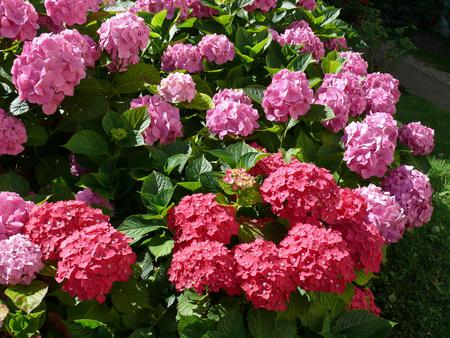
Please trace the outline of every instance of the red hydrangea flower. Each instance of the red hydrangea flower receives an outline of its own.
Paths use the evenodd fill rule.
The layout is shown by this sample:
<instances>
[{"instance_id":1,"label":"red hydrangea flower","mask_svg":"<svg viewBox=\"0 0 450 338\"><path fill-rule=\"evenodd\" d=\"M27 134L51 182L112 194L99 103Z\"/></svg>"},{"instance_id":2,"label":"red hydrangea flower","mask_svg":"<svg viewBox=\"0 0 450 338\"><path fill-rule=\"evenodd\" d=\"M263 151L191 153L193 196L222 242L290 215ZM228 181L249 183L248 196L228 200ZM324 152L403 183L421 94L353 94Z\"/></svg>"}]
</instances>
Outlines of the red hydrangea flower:
<instances>
[{"instance_id":1,"label":"red hydrangea flower","mask_svg":"<svg viewBox=\"0 0 450 338\"><path fill-rule=\"evenodd\" d=\"M257 308L263 308L272 311L285 311L289 300L291 292L295 290L297 286L293 279L292 272L286 259L281 257L275 244L258 238L254 242L237 245L234 249L234 255L237 265L237 276L240 281L241 287L245 294L247 299Z\"/></svg>"},{"instance_id":2,"label":"red hydrangea flower","mask_svg":"<svg viewBox=\"0 0 450 338\"><path fill-rule=\"evenodd\" d=\"M132 274L131 266L133 265L136 259L136 255L129 245L130 239L110 226L109 223L102 223L82 228L74 232L62 242L60 255L61 259L58 263L57 272L55 279L59 283L64 282L63 289L72 296L77 296L79 300L96 300L101 303L105 301L105 297L110 291L114 282L123 282L128 280Z\"/></svg>"},{"instance_id":3,"label":"red hydrangea flower","mask_svg":"<svg viewBox=\"0 0 450 338\"><path fill-rule=\"evenodd\" d=\"M90 226L109 221L109 217L103 214L101 210L92 208L85 203L80 201L61 201L54 203L47 203L33 207L29 215L29 220L24 227L24 233L28 235L33 243L38 244L41 248L44 260L55 260L59 258L61 244L71 233L84 227Z\"/></svg>"},{"instance_id":4,"label":"red hydrangea flower","mask_svg":"<svg viewBox=\"0 0 450 338\"><path fill-rule=\"evenodd\" d=\"M238 295L240 291L235 277L236 273L232 253L221 243L214 241L206 241L200 242L194 241L187 246L181 248L174 253L172 260L171 266L168 272L169 279L175 286L178 291L193 288L198 294L202 294L206 287L210 292L216 292L222 289L226 291L229 295Z\"/></svg>"},{"instance_id":5,"label":"red hydrangea flower","mask_svg":"<svg viewBox=\"0 0 450 338\"><path fill-rule=\"evenodd\" d=\"M309 163L302 163L298 161L294 161L279 168L267 177L260 188L261 195L264 201L271 205L273 212L277 215L293 221L301 221L313 217L330 223L334 221L336 216L335 212L336 204L339 202L338 187L329 171Z\"/></svg>"},{"instance_id":6,"label":"red hydrangea flower","mask_svg":"<svg viewBox=\"0 0 450 338\"><path fill-rule=\"evenodd\" d=\"M380 315L381 311L381 310L375 303L374 295L373 295L372 291L368 288L355 288L355 293L351 302L350 307L352 309L357 309L368 310L372 312L377 315Z\"/></svg>"},{"instance_id":7,"label":"red hydrangea flower","mask_svg":"<svg viewBox=\"0 0 450 338\"><path fill-rule=\"evenodd\" d=\"M309 291L327 292L344 293L347 283L351 282L355 277L352 258L346 243L338 232L328 229L323 228L319 223L314 225L300 223L291 228L287 236L280 244L280 253L282 257L286 258L292 268L297 284L302 288Z\"/></svg>"},{"instance_id":8,"label":"red hydrangea flower","mask_svg":"<svg viewBox=\"0 0 450 338\"><path fill-rule=\"evenodd\" d=\"M281 153L274 153L258 161L249 171L250 174L254 176L262 175L267 176L282 166L285 166L286 164ZM293 159L293 161L298 161L294 159Z\"/></svg>"},{"instance_id":9,"label":"red hydrangea flower","mask_svg":"<svg viewBox=\"0 0 450 338\"><path fill-rule=\"evenodd\" d=\"M211 193L207 194L197 194L186 196L182 199L178 205L169 211L168 222L169 229L175 233L175 239L179 242L188 242L194 240L204 241L206 240L217 241L221 243L228 244L232 236L238 234L239 226L235 219L235 211L233 207L220 205L216 200L216 196Z\"/></svg>"}]
</instances>

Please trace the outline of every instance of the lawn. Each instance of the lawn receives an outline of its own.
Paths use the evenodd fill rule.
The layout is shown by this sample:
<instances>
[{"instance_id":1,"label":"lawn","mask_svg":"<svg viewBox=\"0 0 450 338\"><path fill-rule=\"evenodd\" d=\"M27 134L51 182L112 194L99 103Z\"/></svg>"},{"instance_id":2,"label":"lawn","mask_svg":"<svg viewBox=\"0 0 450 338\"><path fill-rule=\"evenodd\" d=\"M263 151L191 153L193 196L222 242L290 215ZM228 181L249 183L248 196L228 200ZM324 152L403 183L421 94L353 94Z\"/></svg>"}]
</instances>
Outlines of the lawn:
<instances>
[{"instance_id":1,"label":"lawn","mask_svg":"<svg viewBox=\"0 0 450 338\"><path fill-rule=\"evenodd\" d=\"M430 337L443 338L450 337L450 228L449 224L450 216L450 112L440 109L424 99L404 94L398 108L398 118L405 123L418 120L436 130L436 149L431 160L432 168L429 175L435 190L434 201L435 210L432 221L422 228L406 234L403 240L399 243L390 247L387 254L387 260L380 278L373 283L373 287L377 296L377 303L384 309L383 316L399 323L393 331L392 337L410 338L421 337Z\"/></svg>"}]
</instances>

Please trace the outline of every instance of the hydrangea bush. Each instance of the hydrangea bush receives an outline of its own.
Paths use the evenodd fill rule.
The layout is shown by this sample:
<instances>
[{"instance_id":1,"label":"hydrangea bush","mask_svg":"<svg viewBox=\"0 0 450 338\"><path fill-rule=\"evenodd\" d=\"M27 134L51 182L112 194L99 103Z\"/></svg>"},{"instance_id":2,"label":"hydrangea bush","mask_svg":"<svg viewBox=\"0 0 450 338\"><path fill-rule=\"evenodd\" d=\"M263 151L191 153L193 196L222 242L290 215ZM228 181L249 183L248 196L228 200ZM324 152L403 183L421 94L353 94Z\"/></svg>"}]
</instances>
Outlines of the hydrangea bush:
<instances>
[{"instance_id":1,"label":"hydrangea bush","mask_svg":"<svg viewBox=\"0 0 450 338\"><path fill-rule=\"evenodd\" d=\"M434 149L434 131L418 122L402 125L394 119L400 95L399 82L389 74L370 73L363 55L352 49L345 36L353 31L339 17L339 10L319 0L168 0L108 1L96 0L4 0L0 5L0 201L0 333L16 337L234 337L387 337L394 324L383 317L370 288L370 280L380 273L386 247L400 241L403 234L431 220L433 190L427 176L427 157Z\"/></svg>"}]
</instances>

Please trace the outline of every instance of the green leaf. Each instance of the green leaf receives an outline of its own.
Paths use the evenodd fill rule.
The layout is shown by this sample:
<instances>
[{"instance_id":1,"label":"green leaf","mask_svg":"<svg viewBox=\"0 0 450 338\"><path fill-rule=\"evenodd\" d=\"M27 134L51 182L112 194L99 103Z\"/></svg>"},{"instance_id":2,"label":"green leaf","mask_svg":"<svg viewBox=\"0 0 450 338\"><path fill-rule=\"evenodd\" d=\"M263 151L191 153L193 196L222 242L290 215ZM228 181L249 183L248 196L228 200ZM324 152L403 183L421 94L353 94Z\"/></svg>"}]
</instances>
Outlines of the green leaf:
<instances>
[{"instance_id":1,"label":"green leaf","mask_svg":"<svg viewBox=\"0 0 450 338\"><path fill-rule=\"evenodd\" d=\"M339 316L334 326L334 333L356 338L377 337L381 338L383 337L387 337L395 324L368 311L364 310L355 310L348 312L346 312Z\"/></svg>"},{"instance_id":2,"label":"green leaf","mask_svg":"<svg viewBox=\"0 0 450 338\"><path fill-rule=\"evenodd\" d=\"M210 303L208 296L204 295L200 295L195 292L191 290L186 290L178 296L177 311L177 319L184 317L202 317L208 310Z\"/></svg>"},{"instance_id":3,"label":"green leaf","mask_svg":"<svg viewBox=\"0 0 450 338\"><path fill-rule=\"evenodd\" d=\"M275 329L275 317L276 317L275 313L260 309L251 309L248 314L247 319L248 325L250 332L254 338L264 338L271 337Z\"/></svg>"},{"instance_id":4,"label":"green leaf","mask_svg":"<svg viewBox=\"0 0 450 338\"><path fill-rule=\"evenodd\" d=\"M149 328L139 328L141 329L134 330L130 336L127 338L139 338L152 337L156 337L155 333L154 333L153 329Z\"/></svg>"},{"instance_id":5,"label":"green leaf","mask_svg":"<svg viewBox=\"0 0 450 338\"><path fill-rule=\"evenodd\" d=\"M277 320L275 323L275 327L274 331L270 337L271 338L294 338L298 337L297 332L297 328L296 321Z\"/></svg>"},{"instance_id":6,"label":"green leaf","mask_svg":"<svg viewBox=\"0 0 450 338\"><path fill-rule=\"evenodd\" d=\"M252 86L248 86L243 89L246 94L254 101L260 104L262 103L263 95L264 97L264 92L266 89L267 88L261 85L250 85Z\"/></svg>"},{"instance_id":7,"label":"green leaf","mask_svg":"<svg viewBox=\"0 0 450 338\"><path fill-rule=\"evenodd\" d=\"M164 222L160 219L152 218L151 216L143 215L133 215L124 220L124 222L119 226L118 230L134 240L131 244L133 244L139 241L148 234L162 229L166 228Z\"/></svg>"},{"instance_id":8,"label":"green leaf","mask_svg":"<svg viewBox=\"0 0 450 338\"><path fill-rule=\"evenodd\" d=\"M302 119L313 122L322 122L330 120L336 117L332 109L328 107L323 105L313 104L310 110L307 115L305 115Z\"/></svg>"},{"instance_id":9,"label":"green leaf","mask_svg":"<svg viewBox=\"0 0 450 338\"><path fill-rule=\"evenodd\" d=\"M48 289L48 285L43 282L38 280L34 280L30 285L15 285L10 287L5 290L5 295L8 296L16 307L20 309L29 314L40 305L42 301L47 293Z\"/></svg>"},{"instance_id":10,"label":"green leaf","mask_svg":"<svg viewBox=\"0 0 450 338\"><path fill-rule=\"evenodd\" d=\"M167 15L167 10L165 9L155 14L153 17L151 21L151 26L155 31L159 31L162 27L164 22Z\"/></svg>"},{"instance_id":11,"label":"green leaf","mask_svg":"<svg viewBox=\"0 0 450 338\"><path fill-rule=\"evenodd\" d=\"M132 312L136 310L146 309L150 309L149 296L147 290L144 285L143 285L136 280L132 279L128 281L123 283L115 283L113 287L111 292L112 300L114 306L119 312L124 313Z\"/></svg>"},{"instance_id":12,"label":"green leaf","mask_svg":"<svg viewBox=\"0 0 450 338\"><path fill-rule=\"evenodd\" d=\"M20 100L19 96L18 98L17 96L11 103L9 109L10 113L15 116L21 115L28 112L30 109L27 102L25 101Z\"/></svg>"},{"instance_id":13,"label":"green leaf","mask_svg":"<svg viewBox=\"0 0 450 338\"><path fill-rule=\"evenodd\" d=\"M192 181L198 181L200 177L201 174L212 171L212 165L206 159L203 155L202 157L195 160L187 167L186 172L186 176L187 180Z\"/></svg>"},{"instance_id":14,"label":"green leaf","mask_svg":"<svg viewBox=\"0 0 450 338\"><path fill-rule=\"evenodd\" d=\"M314 57L313 59L312 53L308 53L306 54L301 54L297 56L289 63L287 68L292 71L299 71L304 72L309 65L315 62Z\"/></svg>"},{"instance_id":15,"label":"green leaf","mask_svg":"<svg viewBox=\"0 0 450 338\"><path fill-rule=\"evenodd\" d=\"M150 124L150 118L146 106L142 106L142 107L133 108L126 111L122 114L124 120L128 123L128 127L132 130L136 130L140 132L143 132Z\"/></svg>"},{"instance_id":16,"label":"green leaf","mask_svg":"<svg viewBox=\"0 0 450 338\"><path fill-rule=\"evenodd\" d=\"M7 331L15 338L27 338L36 336L40 328L44 323L45 315L45 311L34 312L36 313L25 314L22 312L10 313L6 319L4 326Z\"/></svg>"},{"instance_id":17,"label":"green leaf","mask_svg":"<svg viewBox=\"0 0 450 338\"><path fill-rule=\"evenodd\" d=\"M141 190L141 194L145 200L156 206L164 207L168 205L174 192L174 188L169 178L158 172L155 171L146 178L144 182Z\"/></svg>"},{"instance_id":18,"label":"green leaf","mask_svg":"<svg viewBox=\"0 0 450 338\"><path fill-rule=\"evenodd\" d=\"M73 135L69 140L64 146L72 152L76 154L93 155L91 156L103 155L108 154L109 150L108 144L106 142L98 133L92 130L82 130Z\"/></svg>"},{"instance_id":19,"label":"green leaf","mask_svg":"<svg viewBox=\"0 0 450 338\"><path fill-rule=\"evenodd\" d=\"M120 73L117 74L115 80L115 89L118 93L125 94L133 93L138 92L144 90L146 85L155 84L159 84L160 80L159 72L153 65L141 63L129 66L126 72Z\"/></svg>"},{"instance_id":20,"label":"green leaf","mask_svg":"<svg viewBox=\"0 0 450 338\"><path fill-rule=\"evenodd\" d=\"M27 146L41 146L45 144L48 138L48 135L46 129L42 126L38 124L31 122L26 122L26 129L28 138L27 141Z\"/></svg>"},{"instance_id":21,"label":"green leaf","mask_svg":"<svg viewBox=\"0 0 450 338\"><path fill-rule=\"evenodd\" d=\"M11 171L0 175L0 191L6 191L15 192L24 197L28 194L30 187L28 182L21 176Z\"/></svg>"},{"instance_id":22,"label":"green leaf","mask_svg":"<svg viewBox=\"0 0 450 338\"><path fill-rule=\"evenodd\" d=\"M86 91L75 91L74 96L66 96L64 100L61 105L61 109L67 114L68 119L79 122L92 120L102 116L107 112L108 108L108 104L107 99L104 93L99 91L90 91L88 100L86 97Z\"/></svg>"},{"instance_id":23,"label":"green leaf","mask_svg":"<svg viewBox=\"0 0 450 338\"><path fill-rule=\"evenodd\" d=\"M236 48L242 52L246 50L246 47L250 47L253 46L254 40L252 34L239 25L236 32L235 43Z\"/></svg>"},{"instance_id":24,"label":"green leaf","mask_svg":"<svg viewBox=\"0 0 450 338\"><path fill-rule=\"evenodd\" d=\"M211 97L206 94L202 93L197 93L192 102L183 102L179 105L185 108L190 109L202 110L202 111L210 109L214 107L213 101L212 101Z\"/></svg>"},{"instance_id":25,"label":"green leaf","mask_svg":"<svg viewBox=\"0 0 450 338\"><path fill-rule=\"evenodd\" d=\"M190 191L195 191L201 188L202 187L202 183L198 181L194 181L196 182L180 182L176 185L178 185Z\"/></svg>"},{"instance_id":26,"label":"green leaf","mask_svg":"<svg viewBox=\"0 0 450 338\"><path fill-rule=\"evenodd\" d=\"M245 332L242 313L237 308L233 310L228 312L220 319L218 327L220 333L222 333L224 337L243 338L245 337ZM287 337L289 336L284 336Z\"/></svg>"},{"instance_id":27,"label":"green leaf","mask_svg":"<svg viewBox=\"0 0 450 338\"><path fill-rule=\"evenodd\" d=\"M228 150L218 149L214 149L207 152L214 156L231 166L235 166L236 165L233 154L227 151Z\"/></svg>"},{"instance_id":28,"label":"green leaf","mask_svg":"<svg viewBox=\"0 0 450 338\"><path fill-rule=\"evenodd\" d=\"M253 153L258 152L256 149L248 145L244 142L238 142L240 143L235 143L226 148L226 151L232 155L233 161L234 166L236 166L244 155L248 153Z\"/></svg>"},{"instance_id":29,"label":"green leaf","mask_svg":"<svg viewBox=\"0 0 450 338\"><path fill-rule=\"evenodd\" d=\"M167 159L165 166L165 170L166 174L170 174L174 168L175 169L176 167L180 167L179 168L178 172L181 173L190 157L190 155L188 154L175 154Z\"/></svg>"},{"instance_id":30,"label":"green leaf","mask_svg":"<svg viewBox=\"0 0 450 338\"><path fill-rule=\"evenodd\" d=\"M266 153L256 152L250 152L252 153L247 153L242 156L239 162L238 167L240 168L249 169L255 166L256 163L260 160L270 155L271 154Z\"/></svg>"},{"instance_id":31,"label":"green leaf","mask_svg":"<svg viewBox=\"0 0 450 338\"><path fill-rule=\"evenodd\" d=\"M174 241L168 236L164 234L159 236L155 236L144 242L143 245L147 245L150 251L155 257L155 259L159 259L160 258L168 255L171 254L172 250L174 246Z\"/></svg>"},{"instance_id":32,"label":"green leaf","mask_svg":"<svg viewBox=\"0 0 450 338\"><path fill-rule=\"evenodd\" d=\"M221 188L218 182L218 179L220 179L216 173L211 172L207 172L200 175L200 181L202 185L203 188L210 192L216 193L221 191Z\"/></svg>"}]
</instances>

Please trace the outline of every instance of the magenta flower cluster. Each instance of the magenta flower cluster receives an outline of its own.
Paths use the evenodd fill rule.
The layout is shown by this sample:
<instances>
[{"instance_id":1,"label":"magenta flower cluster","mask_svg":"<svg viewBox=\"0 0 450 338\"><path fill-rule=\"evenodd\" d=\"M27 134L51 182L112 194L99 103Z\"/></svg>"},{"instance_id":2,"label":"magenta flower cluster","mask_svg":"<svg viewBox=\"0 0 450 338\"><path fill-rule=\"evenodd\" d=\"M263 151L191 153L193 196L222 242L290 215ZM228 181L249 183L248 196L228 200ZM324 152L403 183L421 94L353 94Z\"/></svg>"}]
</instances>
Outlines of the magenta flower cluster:
<instances>
[{"instance_id":1,"label":"magenta flower cluster","mask_svg":"<svg viewBox=\"0 0 450 338\"><path fill-rule=\"evenodd\" d=\"M25 0L2 0L0 3L0 37L4 37L12 39L23 40L32 40L36 35L37 29L39 28L38 21L38 14L32 4Z\"/></svg>"},{"instance_id":2,"label":"magenta flower cluster","mask_svg":"<svg viewBox=\"0 0 450 338\"><path fill-rule=\"evenodd\" d=\"M0 155L17 155L21 153L24 149L23 145L27 140L27 134L25 126L22 121L17 118L10 116L0 107Z\"/></svg>"},{"instance_id":3,"label":"magenta flower cluster","mask_svg":"<svg viewBox=\"0 0 450 338\"><path fill-rule=\"evenodd\" d=\"M64 30L58 34L73 45L74 49L78 50L81 54L84 62L85 67L94 67L96 62L101 57L101 52L99 48L93 39L89 36L80 34L77 30Z\"/></svg>"},{"instance_id":4,"label":"magenta flower cluster","mask_svg":"<svg viewBox=\"0 0 450 338\"><path fill-rule=\"evenodd\" d=\"M325 106L331 108L335 116L335 117L329 120L321 122L323 123L321 124L331 131L336 133L343 129L347 125L349 117L350 107L351 107L348 96L345 92L337 87L321 87L318 91L314 103Z\"/></svg>"},{"instance_id":5,"label":"magenta flower cluster","mask_svg":"<svg viewBox=\"0 0 450 338\"><path fill-rule=\"evenodd\" d=\"M99 0L45 0L44 4L48 15L56 25L61 25L65 24L71 26L76 24L80 25L86 22L87 13L90 11L98 11L98 4Z\"/></svg>"},{"instance_id":6,"label":"magenta flower cluster","mask_svg":"<svg viewBox=\"0 0 450 338\"><path fill-rule=\"evenodd\" d=\"M158 91L161 96L167 101L171 103L187 102L191 102L195 97L197 93L196 85L191 75L178 72L169 74L166 78L163 79L158 87Z\"/></svg>"},{"instance_id":7,"label":"magenta flower cluster","mask_svg":"<svg viewBox=\"0 0 450 338\"><path fill-rule=\"evenodd\" d=\"M27 202L22 199L17 193L11 192L0 192L0 240L6 239L21 232L24 224L28 222L29 212L34 204L31 202Z\"/></svg>"},{"instance_id":8,"label":"magenta flower cluster","mask_svg":"<svg viewBox=\"0 0 450 338\"><path fill-rule=\"evenodd\" d=\"M434 137L434 129L424 126L419 122L412 122L401 127L399 134L399 141L411 149L414 155L429 155L433 151L435 146Z\"/></svg>"},{"instance_id":9,"label":"magenta flower cluster","mask_svg":"<svg viewBox=\"0 0 450 338\"><path fill-rule=\"evenodd\" d=\"M234 46L230 41L225 35L210 34L203 37L198 46L204 58L209 62L213 62L219 65L223 64L234 59L235 55L235 50Z\"/></svg>"},{"instance_id":10,"label":"magenta flower cluster","mask_svg":"<svg viewBox=\"0 0 450 338\"><path fill-rule=\"evenodd\" d=\"M373 74L368 74L364 82L363 86L366 92L367 106L367 110L374 113L381 112L392 114L395 114L396 108L396 104L398 103L400 96L399 85L399 81L394 78L390 74L372 73Z\"/></svg>"},{"instance_id":11,"label":"magenta flower cluster","mask_svg":"<svg viewBox=\"0 0 450 338\"><path fill-rule=\"evenodd\" d=\"M368 71L368 65L360 53L348 51L349 52L342 52L338 55L344 59L344 64L341 69L341 72L346 73L351 73L355 75L363 77L367 75Z\"/></svg>"}]
</instances>

